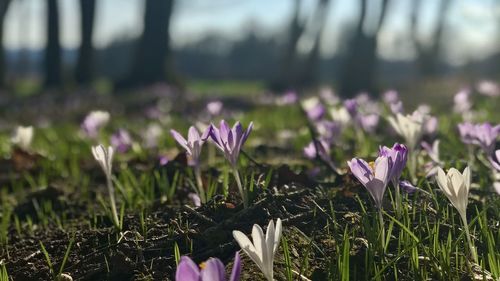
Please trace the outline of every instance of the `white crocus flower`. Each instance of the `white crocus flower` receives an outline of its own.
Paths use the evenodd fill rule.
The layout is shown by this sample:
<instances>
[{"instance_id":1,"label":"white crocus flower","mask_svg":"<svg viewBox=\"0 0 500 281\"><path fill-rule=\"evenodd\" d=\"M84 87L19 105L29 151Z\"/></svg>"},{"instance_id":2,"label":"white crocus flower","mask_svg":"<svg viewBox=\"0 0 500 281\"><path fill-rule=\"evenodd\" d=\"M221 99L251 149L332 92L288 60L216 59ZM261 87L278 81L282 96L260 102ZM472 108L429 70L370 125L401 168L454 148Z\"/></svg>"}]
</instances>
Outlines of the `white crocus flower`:
<instances>
[{"instance_id":1,"label":"white crocus flower","mask_svg":"<svg viewBox=\"0 0 500 281\"><path fill-rule=\"evenodd\" d=\"M471 241L469 232L467 219L466 214L469 193L471 182L470 170L467 166L461 174L457 169L453 168L450 169L446 175L442 168L438 168L438 173L436 177L436 180L440 188L450 201L459 213L462 220L463 225L466 231L467 240L470 248L471 253L475 261L477 262L477 256L474 248Z\"/></svg>"},{"instance_id":2,"label":"white crocus flower","mask_svg":"<svg viewBox=\"0 0 500 281\"><path fill-rule=\"evenodd\" d=\"M446 175L443 170L439 167L436 179L439 186L462 217L465 217L468 201L468 197L470 185L470 171L469 167L464 169L463 173L460 173L457 169L453 168L450 169Z\"/></svg>"},{"instance_id":3,"label":"white crocus flower","mask_svg":"<svg viewBox=\"0 0 500 281\"><path fill-rule=\"evenodd\" d=\"M407 145L411 151L414 151L423 133L424 115L415 116L417 115L403 115L398 113L395 118L392 116L388 117L388 121L397 133L404 138Z\"/></svg>"},{"instance_id":4,"label":"white crocus flower","mask_svg":"<svg viewBox=\"0 0 500 281\"><path fill-rule=\"evenodd\" d=\"M104 171L107 181L107 186L110 199L113 222L118 229L120 225L118 215L116 207L116 203L114 195L114 188L112 182L112 162L114 151L112 147L108 146L107 148L102 145L92 146L92 152L94 157Z\"/></svg>"},{"instance_id":5,"label":"white crocus flower","mask_svg":"<svg viewBox=\"0 0 500 281\"><path fill-rule=\"evenodd\" d=\"M495 182L494 181L493 186L496 192L500 195L500 182Z\"/></svg>"},{"instance_id":6,"label":"white crocus flower","mask_svg":"<svg viewBox=\"0 0 500 281\"><path fill-rule=\"evenodd\" d=\"M351 120L351 117L349 113L345 107L341 107L339 108L331 108L329 111L333 121L340 123L342 126L346 126Z\"/></svg>"},{"instance_id":7,"label":"white crocus flower","mask_svg":"<svg viewBox=\"0 0 500 281\"><path fill-rule=\"evenodd\" d=\"M252 259L262 272L268 281L273 281L273 268L274 256L280 242L282 230L282 226L281 219L278 218L276 222L276 228L273 221L271 220L268 225L265 237L261 227L257 224L253 224L252 235L253 244L245 234L239 231L233 231L233 236L244 252Z\"/></svg>"},{"instance_id":8,"label":"white crocus flower","mask_svg":"<svg viewBox=\"0 0 500 281\"><path fill-rule=\"evenodd\" d=\"M18 126L15 131L14 135L12 136L11 141L13 144L18 145L21 149L26 150L31 146L32 141L34 133L34 130L32 126L22 127L24 126Z\"/></svg>"}]
</instances>

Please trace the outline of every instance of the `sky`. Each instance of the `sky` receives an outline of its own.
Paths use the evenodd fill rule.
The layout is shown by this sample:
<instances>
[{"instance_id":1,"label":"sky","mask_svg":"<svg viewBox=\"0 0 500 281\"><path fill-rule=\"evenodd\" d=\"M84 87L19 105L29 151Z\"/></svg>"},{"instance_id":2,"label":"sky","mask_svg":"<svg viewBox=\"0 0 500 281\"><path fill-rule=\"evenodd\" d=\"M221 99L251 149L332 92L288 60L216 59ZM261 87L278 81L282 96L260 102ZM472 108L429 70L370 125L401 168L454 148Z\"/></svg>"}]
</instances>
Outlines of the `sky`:
<instances>
[{"instance_id":1,"label":"sky","mask_svg":"<svg viewBox=\"0 0 500 281\"><path fill-rule=\"evenodd\" d=\"M256 26L263 36L271 36L283 33L292 13L293 0L177 0L171 24L172 45L178 46L198 40L207 34L217 32L235 40L244 36L246 31ZM500 32L497 28L500 23L500 3L495 0L454 0L447 21L448 31L444 40L446 44L446 55L449 61L455 64L462 64L470 60L481 59L497 51L499 43L496 39ZM117 38L138 36L142 31L143 0L97 0L97 10L93 42L97 48L104 47ZM6 49L26 48L39 50L45 46L45 0L13 0L7 15L4 29ZM408 34L411 0L392 0L386 21L379 38L378 54L385 59L412 59L415 54ZM343 29L354 21L358 12L358 0L331 0L328 9L328 18L321 50L323 56L331 56L341 47ZM59 0L61 27L61 42L64 48L77 48L80 42L79 21L79 0ZM419 27L419 35L424 42L429 36L437 19L437 8L439 0L424 0L421 23ZM318 0L302 0L302 13L306 16L311 14ZM382 0L369 0L369 11L374 11ZM308 45L301 41L300 45L304 50Z\"/></svg>"}]
</instances>

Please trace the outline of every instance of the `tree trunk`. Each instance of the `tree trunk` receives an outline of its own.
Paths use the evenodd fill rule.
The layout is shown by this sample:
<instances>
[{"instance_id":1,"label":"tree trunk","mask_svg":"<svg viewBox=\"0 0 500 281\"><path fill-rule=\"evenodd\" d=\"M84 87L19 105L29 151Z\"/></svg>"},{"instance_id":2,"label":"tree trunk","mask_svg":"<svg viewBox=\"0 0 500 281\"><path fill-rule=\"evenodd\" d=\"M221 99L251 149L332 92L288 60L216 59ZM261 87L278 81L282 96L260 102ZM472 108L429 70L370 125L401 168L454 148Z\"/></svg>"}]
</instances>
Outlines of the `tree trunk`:
<instances>
[{"instance_id":1,"label":"tree trunk","mask_svg":"<svg viewBox=\"0 0 500 281\"><path fill-rule=\"evenodd\" d=\"M356 33L351 39L348 45L348 50L343 62L343 66L340 75L340 95L344 97L352 97L362 91L366 91L373 95L376 94L375 81L374 75L377 64L377 58L376 54L377 48L377 37L382 27L386 17L389 0L383 0L381 4L379 17L373 26L376 27L373 34L366 34L364 28L367 10L367 0L360 0L360 14L356 28Z\"/></svg>"},{"instance_id":2,"label":"tree trunk","mask_svg":"<svg viewBox=\"0 0 500 281\"><path fill-rule=\"evenodd\" d=\"M312 85L317 82L318 74L318 64L320 56L320 51L322 39L323 30L327 19L328 13L328 8L329 0L319 0L314 15L313 21L313 25L314 39L313 46L310 51L305 60L303 67L300 68L300 74L297 82L299 85L299 87L307 87Z\"/></svg>"},{"instance_id":3,"label":"tree trunk","mask_svg":"<svg viewBox=\"0 0 500 281\"><path fill-rule=\"evenodd\" d=\"M170 48L169 44L170 38L169 30L170 26L170 20L173 8L174 0L145 0L144 29L138 45L131 71L126 80L119 82L120 86L130 87L139 86L160 82L170 82L168 75L172 75L168 62L170 53Z\"/></svg>"},{"instance_id":4,"label":"tree trunk","mask_svg":"<svg viewBox=\"0 0 500 281\"><path fill-rule=\"evenodd\" d=\"M442 37L444 32L447 12L448 12L451 5L451 0L441 0L438 13L438 20L432 38L431 46L424 46L419 40L417 31L422 3L421 0L414 0L412 8L411 21L411 33L417 54L417 62L420 74L424 76L432 76L438 74L441 63L441 57Z\"/></svg>"},{"instance_id":5,"label":"tree trunk","mask_svg":"<svg viewBox=\"0 0 500 281\"><path fill-rule=\"evenodd\" d=\"M79 51L79 55L76 68L75 75L76 80L78 84L85 85L91 82L93 75L93 47L92 42L94 22L95 12L95 0L80 0L81 28L81 42Z\"/></svg>"},{"instance_id":6,"label":"tree trunk","mask_svg":"<svg viewBox=\"0 0 500 281\"><path fill-rule=\"evenodd\" d=\"M10 3L12 1L8 0L0 0L0 87L4 87L5 85L5 77L6 69L5 56L3 44L3 33L5 17Z\"/></svg>"},{"instance_id":7,"label":"tree trunk","mask_svg":"<svg viewBox=\"0 0 500 281\"><path fill-rule=\"evenodd\" d=\"M45 78L45 84L44 82L46 88L52 88L61 86L61 48L59 40L59 16L58 5L57 0L47 0L47 43L45 53L45 57L44 64L46 77Z\"/></svg>"},{"instance_id":8,"label":"tree trunk","mask_svg":"<svg viewBox=\"0 0 500 281\"><path fill-rule=\"evenodd\" d=\"M300 20L301 6L301 0L294 0L294 5L293 12L291 16L289 26L287 30L287 37L284 46L283 55L280 59L280 67L276 77L272 77L271 86L274 90L280 91L293 86L296 77L297 51L297 44L305 29L305 20Z\"/></svg>"}]
</instances>

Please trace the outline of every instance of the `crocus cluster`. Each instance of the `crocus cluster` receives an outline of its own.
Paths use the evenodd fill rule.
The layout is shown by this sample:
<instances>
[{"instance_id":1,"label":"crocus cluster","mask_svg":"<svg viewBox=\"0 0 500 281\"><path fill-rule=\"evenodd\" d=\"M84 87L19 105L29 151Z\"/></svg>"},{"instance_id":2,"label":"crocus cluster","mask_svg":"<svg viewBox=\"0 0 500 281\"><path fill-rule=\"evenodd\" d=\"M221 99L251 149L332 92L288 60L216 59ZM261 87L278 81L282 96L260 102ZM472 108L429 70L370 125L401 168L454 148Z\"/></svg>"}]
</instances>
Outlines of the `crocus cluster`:
<instances>
[{"instance_id":1,"label":"crocus cluster","mask_svg":"<svg viewBox=\"0 0 500 281\"><path fill-rule=\"evenodd\" d=\"M200 157L203 144L210 138L213 144L223 152L226 159L229 162L236 180L240 194L243 198L244 206L248 207L248 200L246 192L241 182L237 167L239 155L242 147L246 141L253 127L252 121L245 131L240 122L236 122L232 128L222 119L219 128L212 124L201 134L193 125L189 129L187 138L184 138L181 134L174 130L169 131L173 137L186 151L189 157L190 163L194 168L198 189L198 194L204 204L207 200L202 183L200 167Z\"/></svg>"},{"instance_id":2,"label":"crocus cluster","mask_svg":"<svg viewBox=\"0 0 500 281\"><path fill-rule=\"evenodd\" d=\"M225 270L224 263L223 265L222 261L216 258L211 258L201 264L200 267L193 262L188 256L182 256L179 263L176 272L175 281L226 281ZM237 251L234 258L234 262L229 281L236 281L240 280L241 268L241 261L240 256Z\"/></svg>"}]
</instances>

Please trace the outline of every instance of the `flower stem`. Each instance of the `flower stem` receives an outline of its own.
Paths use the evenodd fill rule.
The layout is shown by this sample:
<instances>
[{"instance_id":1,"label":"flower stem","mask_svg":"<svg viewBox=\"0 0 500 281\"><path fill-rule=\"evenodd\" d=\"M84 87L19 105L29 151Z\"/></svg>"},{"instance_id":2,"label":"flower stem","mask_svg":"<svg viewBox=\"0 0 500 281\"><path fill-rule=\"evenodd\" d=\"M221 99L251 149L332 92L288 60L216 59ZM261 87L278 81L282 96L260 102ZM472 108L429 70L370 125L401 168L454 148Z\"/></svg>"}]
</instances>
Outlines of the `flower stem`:
<instances>
[{"instance_id":1,"label":"flower stem","mask_svg":"<svg viewBox=\"0 0 500 281\"><path fill-rule=\"evenodd\" d=\"M234 165L232 168L235 179L236 180L239 192L243 200L244 208L246 209L248 206L248 198L246 192L246 191L243 187L239 174L238 170Z\"/></svg>"},{"instance_id":2,"label":"flower stem","mask_svg":"<svg viewBox=\"0 0 500 281\"><path fill-rule=\"evenodd\" d=\"M417 183L417 155L415 150L414 149L410 149L412 150L409 150L409 170L412 183L415 184Z\"/></svg>"},{"instance_id":3,"label":"flower stem","mask_svg":"<svg viewBox=\"0 0 500 281\"><path fill-rule=\"evenodd\" d=\"M473 258L474 262L478 263L478 259L476 251L473 245L472 246L472 241L470 235L467 219L465 215L466 214L462 215L461 216L462 222L465 229L466 235L467 240L472 258Z\"/></svg>"},{"instance_id":4,"label":"flower stem","mask_svg":"<svg viewBox=\"0 0 500 281\"><path fill-rule=\"evenodd\" d=\"M380 207L378 210L378 215L380 227L381 241L381 245L382 253L386 252L385 251L385 229L383 217L382 210Z\"/></svg>"},{"instance_id":5,"label":"flower stem","mask_svg":"<svg viewBox=\"0 0 500 281\"><path fill-rule=\"evenodd\" d=\"M197 185L198 193L203 204L207 203L207 199L205 191L203 187L203 184L201 174L201 168L200 170L199 164L198 164L194 166L194 171Z\"/></svg>"},{"instance_id":6,"label":"flower stem","mask_svg":"<svg viewBox=\"0 0 500 281\"><path fill-rule=\"evenodd\" d=\"M114 193L114 188L112 183L112 179L110 175L106 175L107 181L107 186L110 200L112 215L113 222L116 228L120 229L120 223L116 207L116 203Z\"/></svg>"},{"instance_id":7,"label":"flower stem","mask_svg":"<svg viewBox=\"0 0 500 281\"><path fill-rule=\"evenodd\" d=\"M399 218L401 214L401 192L399 186L399 182L398 180L394 182L395 195L396 205L396 216Z\"/></svg>"}]
</instances>

